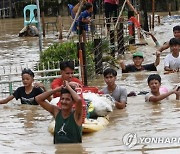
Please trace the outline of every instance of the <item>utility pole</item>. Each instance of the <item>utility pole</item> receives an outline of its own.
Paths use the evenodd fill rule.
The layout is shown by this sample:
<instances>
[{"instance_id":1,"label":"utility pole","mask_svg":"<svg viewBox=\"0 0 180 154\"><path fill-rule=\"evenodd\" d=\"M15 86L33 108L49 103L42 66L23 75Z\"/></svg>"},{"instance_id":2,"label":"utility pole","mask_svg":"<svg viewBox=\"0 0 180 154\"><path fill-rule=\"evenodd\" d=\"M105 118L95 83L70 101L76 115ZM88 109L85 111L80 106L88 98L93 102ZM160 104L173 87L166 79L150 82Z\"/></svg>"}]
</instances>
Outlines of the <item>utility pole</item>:
<instances>
[{"instance_id":1,"label":"utility pole","mask_svg":"<svg viewBox=\"0 0 180 154\"><path fill-rule=\"evenodd\" d=\"M42 51L42 35L41 26L40 13L39 0L36 0L37 10L38 23L39 37L39 49L41 53Z\"/></svg>"}]
</instances>

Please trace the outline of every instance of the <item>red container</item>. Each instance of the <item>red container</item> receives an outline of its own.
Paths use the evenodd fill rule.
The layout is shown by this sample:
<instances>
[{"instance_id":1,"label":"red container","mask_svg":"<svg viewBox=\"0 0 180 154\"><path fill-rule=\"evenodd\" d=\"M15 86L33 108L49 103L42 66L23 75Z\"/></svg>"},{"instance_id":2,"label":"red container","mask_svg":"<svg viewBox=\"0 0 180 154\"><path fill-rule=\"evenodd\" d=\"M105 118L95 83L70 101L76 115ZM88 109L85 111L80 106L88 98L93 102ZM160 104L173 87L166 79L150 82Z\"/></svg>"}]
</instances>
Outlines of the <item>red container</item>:
<instances>
[{"instance_id":1,"label":"red container","mask_svg":"<svg viewBox=\"0 0 180 154\"><path fill-rule=\"evenodd\" d=\"M91 92L94 93L98 93L99 91L97 87L83 87L82 89L83 93Z\"/></svg>"}]
</instances>

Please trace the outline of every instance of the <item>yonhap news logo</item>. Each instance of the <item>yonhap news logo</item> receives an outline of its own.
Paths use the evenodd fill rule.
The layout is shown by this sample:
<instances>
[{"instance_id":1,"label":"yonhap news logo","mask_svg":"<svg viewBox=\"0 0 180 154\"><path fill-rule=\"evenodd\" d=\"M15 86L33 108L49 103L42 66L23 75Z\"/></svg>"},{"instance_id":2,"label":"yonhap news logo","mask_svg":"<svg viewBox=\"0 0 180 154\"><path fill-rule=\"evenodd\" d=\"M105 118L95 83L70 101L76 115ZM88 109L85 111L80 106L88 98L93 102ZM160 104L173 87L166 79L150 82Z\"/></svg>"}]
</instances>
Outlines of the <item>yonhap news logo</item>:
<instances>
[{"instance_id":1,"label":"yonhap news logo","mask_svg":"<svg viewBox=\"0 0 180 154\"><path fill-rule=\"evenodd\" d=\"M138 142L137 134L133 133L128 133L124 135L122 139L124 145L125 145L129 148L131 148L135 146Z\"/></svg>"},{"instance_id":2,"label":"yonhap news logo","mask_svg":"<svg viewBox=\"0 0 180 154\"><path fill-rule=\"evenodd\" d=\"M129 148L131 148L138 144L147 144L145 145L152 144L172 144L176 143L180 144L180 137L138 137L136 133L128 133L124 135L122 139L123 144Z\"/></svg>"}]
</instances>

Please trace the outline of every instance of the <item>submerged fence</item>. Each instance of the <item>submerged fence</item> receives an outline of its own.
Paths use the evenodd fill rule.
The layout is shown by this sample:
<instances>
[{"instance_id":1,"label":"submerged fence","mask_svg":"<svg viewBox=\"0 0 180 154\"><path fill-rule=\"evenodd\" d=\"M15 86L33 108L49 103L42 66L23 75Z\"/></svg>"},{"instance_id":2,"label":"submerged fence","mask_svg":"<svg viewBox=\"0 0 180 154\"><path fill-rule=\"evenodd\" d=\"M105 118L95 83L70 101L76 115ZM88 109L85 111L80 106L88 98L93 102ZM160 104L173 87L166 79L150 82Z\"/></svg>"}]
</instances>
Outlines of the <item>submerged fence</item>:
<instances>
[{"instance_id":1,"label":"submerged fence","mask_svg":"<svg viewBox=\"0 0 180 154\"><path fill-rule=\"evenodd\" d=\"M34 72L35 76L34 78L35 82L42 82L45 86L46 88L50 88L50 84L53 79L58 78L61 76L60 73L59 62L50 62L55 64L50 66L52 67L47 66L34 63L35 64L20 66L8 66L0 67L0 97L3 98L11 94L20 86L22 86L22 79L21 74L23 69L25 68L29 68ZM81 79L80 70L78 66L75 67L75 72L77 72L73 75ZM43 68L45 69L42 69Z\"/></svg>"}]
</instances>

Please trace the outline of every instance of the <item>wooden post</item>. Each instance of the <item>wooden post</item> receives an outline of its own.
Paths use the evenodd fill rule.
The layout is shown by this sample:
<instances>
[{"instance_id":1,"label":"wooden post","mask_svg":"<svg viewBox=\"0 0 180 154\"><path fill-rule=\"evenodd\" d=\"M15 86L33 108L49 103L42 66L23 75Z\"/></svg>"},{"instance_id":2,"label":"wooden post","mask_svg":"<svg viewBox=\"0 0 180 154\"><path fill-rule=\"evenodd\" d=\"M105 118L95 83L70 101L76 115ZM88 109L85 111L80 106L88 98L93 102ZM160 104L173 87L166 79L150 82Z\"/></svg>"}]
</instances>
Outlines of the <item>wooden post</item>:
<instances>
[{"instance_id":1,"label":"wooden post","mask_svg":"<svg viewBox=\"0 0 180 154\"><path fill-rule=\"evenodd\" d=\"M94 55L95 59L95 70L96 74L103 74L103 70L102 59L102 49L101 48L102 44L102 40L100 39L94 39L94 49L95 53L94 51L95 57Z\"/></svg>"},{"instance_id":2,"label":"wooden post","mask_svg":"<svg viewBox=\"0 0 180 154\"><path fill-rule=\"evenodd\" d=\"M154 18L155 14L154 16L155 10L155 0L152 0L152 28L154 31Z\"/></svg>"},{"instance_id":3,"label":"wooden post","mask_svg":"<svg viewBox=\"0 0 180 154\"><path fill-rule=\"evenodd\" d=\"M151 15L149 15L149 28L151 31L152 27L152 22Z\"/></svg>"},{"instance_id":4,"label":"wooden post","mask_svg":"<svg viewBox=\"0 0 180 154\"><path fill-rule=\"evenodd\" d=\"M81 70L82 81L85 86L87 86L88 85L87 80L87 75L86 62L86 58L85 43L84 42L80 43L79 42L77 43L78 55L80 64Z\"/></svg>"},{"instance_id":5,"label":"wooden post","mask_svg":"<svg viewBox=\"0 0 180 154\"><path fill-rule=\"evenodd\" d=\"M59 35L59 39L63 39L62 33L63 29L62 24L62 20L61 16L58 16L58 20L56 21L58 21L58 25Z\"/></svg>"},{"instance_id":6,"label":"wooden post","mask_svg":"<svg viewBox=\"0 0 180 154\"><path fill-rule=\"evenodd\" d=\"M143 23L141 23L142 27L145 31L149 31L148 21L147 12L147 5L146 7L147 2L144 0L140 0L140 8L142 15L143 20L142 18Z\"/></svg>"},{"instance_id":7,"label":"wooden post","mask_svg":"<svg viewBox=\"0 0 180 154\"><path fill-rule=\"evenodd\" d=\"M44 10L41 14L42 18L42 26L43 32L43 36L44 38L46 34L45 31L45 25L44 14Z\"/></svg>"},{"instance_id":8,"label":"wooden post","mask_svg":"<svg viewBox=\"0 0 180 154\"><path fill-rule=\"evenodd\" d=\"M160 16L158 14L158 25L160 25Z\"/></svg>"},{"instance_id":9,"label":"wooden post","mask_svg":"<svg viewBox=\"0 0 180 154\"><path fill-rule=\"evenodd\" d=\"M168 3L168 8L169 16L171 16L171 3Z\"/></svg>"},{"instance_id":10,"label":"wooden post","mask_svg":"<svg viewBox=\"0 0 180 154\"><path fill-rule=\"evenodd\" d=\"M84 66L83 61L83 53L81 49L78 50L79 62L81 73L81 78L83 85L84 83L84 73L83 64Z\"/></svg>"}]
</instances>

